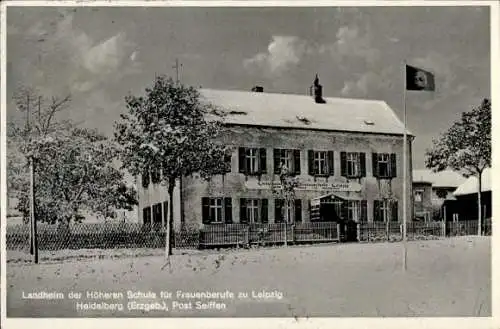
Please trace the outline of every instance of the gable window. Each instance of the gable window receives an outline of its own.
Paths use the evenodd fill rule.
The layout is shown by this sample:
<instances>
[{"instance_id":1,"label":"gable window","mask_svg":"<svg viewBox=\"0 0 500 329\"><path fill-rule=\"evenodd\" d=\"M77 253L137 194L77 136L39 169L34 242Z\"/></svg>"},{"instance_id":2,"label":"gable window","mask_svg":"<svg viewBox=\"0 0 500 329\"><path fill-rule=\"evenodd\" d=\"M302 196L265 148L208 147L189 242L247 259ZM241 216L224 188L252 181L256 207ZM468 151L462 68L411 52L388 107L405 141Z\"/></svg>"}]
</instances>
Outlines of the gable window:
<instances>
[{"instance_id":1,"label":"gable window","mask_svg":"<svg viewBox=\"0 0 500 329\"><path fill-rule=\"evenodd\" d=\"M283 167L287 169L289 173L296 174L300 174L300 150L284 149L273 149L274 161L274 174L280 174Z\"/></svg>"},{"instance_id":2,"label":"gable window","mask_svg":"<svg viewBox=\"0 0 500 329\"><path fill-rule=\"evenodd\" d=\"M398 221L398 204L397 200L390 200L387 199L383 200L374 200L374 221L381 222L393 221L396 222Z\"/></svg>"},{"instance_id":3,"label":"gable window","mask_svg":"<svg viewBox=\"0 0 500 329\"><path fill-rule=\"evenodd\" d=\"M268 223L268 199L252 199L240 198L240 223Z\"/></svg>"},{"instance_id":4,"label":"gable window","mask_svg":"<svg viewBox=\"0 0 500 329\"><path fill-rule=\"evenodd\" d=\"M373 169L373 176L380 178L392 178L396 177L396 154L392 153L391 154L387 153L372 153Z\"/></svg>"},{"instance_id":5,"label":"gable window","mask_svg":"<svg viewBox=\"0 0 500 329\"><path fill-rule=\"evenodd\" d=\"M232 223L232 200L230 197L222 198L224 197L213 198L204 197L202 200L202 220L203 224L222 223Z\"/></svg>"},{"instance_id":6,"label":"gable window","mask_svg":"<svg viewBox=\"0 0 500 329\"><path fill-rule=\"evenodd\" d=\"M248 175L258 175L266 173L266 148L239 148L239 172Z\"/></svg>"},{"instance_id":7,"label":"gable window","mask_svg":"<svg viewBox=\"0 0 500 329\"><path fill-rule=\"evenodd\" d=\"M365 153L351 152L341 152L341 176L349 178L353 178L364 177L366 176L366 166Z\"/></svg>"},{"instance_id":8,"label":"gable window","mask_svg":"<svg viewBox=\"0 0 500 329\"><path fill-rule=\"evenodd\" d=\"M308 153L309 170L309 174L315 176L333 176L334 172L334 168L333 151L319 151L309 150Z\"/></svg>"},{"instance_id":9,"label":"gable window","mask_svg":"<svg viewBox=\"0 0 500 329\"><path fill-rule=\"evenodd\" d=\"M151 171L151 182L154 184L156 184L160 182L161 176L161 170L158 168L153 168Z\"/></svg>"}]
</instances>

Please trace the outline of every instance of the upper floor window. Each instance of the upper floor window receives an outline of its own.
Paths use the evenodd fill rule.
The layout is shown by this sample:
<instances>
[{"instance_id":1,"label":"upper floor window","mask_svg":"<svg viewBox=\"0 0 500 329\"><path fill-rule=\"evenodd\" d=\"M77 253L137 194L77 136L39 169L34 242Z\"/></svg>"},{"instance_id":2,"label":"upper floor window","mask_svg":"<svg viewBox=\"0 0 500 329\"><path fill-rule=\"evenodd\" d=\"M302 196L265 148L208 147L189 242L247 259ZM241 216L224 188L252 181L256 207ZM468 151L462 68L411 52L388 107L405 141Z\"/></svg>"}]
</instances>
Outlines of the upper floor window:
<instances>
[{"instance_id":1,"label":"upper floor window","mask_svg":"<svg viewBox=\"0 0 500 329\"><path fill-rule=\"evenodd\" d=\"M161 178L161 169L157 168L153 168L151 171L151 182L154 184L156 184L160 182Z\"/></svg>"},{"instance_id":2,"label":"upper floor window","mask_svg":"<svg viewBox=\"0 0 500 329\"><path fill-rule=\"evenodd\" d=\"M150 182L150 174L149 170L144 170L141 176L142 184L143 187L146 188L149 186Z\"/></svg>"},{"instance_id":3,"label":"upper floor window","mask_svg":"<svg viewBox=\"0 0 500 329\"><path fill-rule=\"evenodd\" d=\"M262 174L267 172L266 163L266 153L267 153L265 148L239 148L239 172L249 175L257 175Z\"/></svg>"},{"instance_id":4,"label":"upper floor window","mask_svg":"<svg viewBox=\"0 0 500 329\"><path fill-rule=\"evenodd\" d=\"M315 176L333 176L334 172L334 168L333 151L321 151L309 150L308 153L309 170L309 174Z\"/></svg>"},{"instance_id":5,"label":"upper floor window","mask_svg":"<svg viewBox=\"0 0 500 329\"><path fill-rule=\"evenodd\" d=\"M366 160L365 153L349 152L341 152L341 175L345 177L351 178L364 177L366 176Z\"/></svg>"},{"instance_id":6,"label":"upper floor window","mask_svg":"<svg viewBox=\"0 0 500 329\"><path fill-rule=\"evenodd\" d=\"M373 171L373 176L380 178L392 178L396 177L397 166L396 163L396 154L392 153L391 154L387 153L372 153Z\"/></svg>"},{"instance_id":7,"label":"upper floor window","mask_svg":"<svg viewBox=\"0 0 500 329\"><path fill-rule=\"evenodd\" d=\"M280 174L282 169L285 168L289 173L296 174L300 174L300 150L284 149L274 149L274 174Z\"/></svg>"}]
</instances>

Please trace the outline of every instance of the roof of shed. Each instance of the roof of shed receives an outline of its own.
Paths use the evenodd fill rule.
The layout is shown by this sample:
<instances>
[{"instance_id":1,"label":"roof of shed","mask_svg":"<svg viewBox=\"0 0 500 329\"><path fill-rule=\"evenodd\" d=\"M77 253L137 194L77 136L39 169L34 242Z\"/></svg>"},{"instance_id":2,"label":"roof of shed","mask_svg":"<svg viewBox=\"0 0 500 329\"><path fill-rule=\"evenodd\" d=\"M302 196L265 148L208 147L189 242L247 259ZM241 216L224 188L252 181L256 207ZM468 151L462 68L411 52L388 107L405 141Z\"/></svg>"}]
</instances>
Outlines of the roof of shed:
<instances>
[{"instance_id":1,"label":"roof of shed","mask_svg":"<svg viewBox=\"0 0 500 329\"><path fill-rule=\"evenodd\" d=\"M433 187L457 187L461 184L467 180L460 173L450 170L446 170L439 172L434 172L431 170L413 170L413 182L416 183L424 182L428 183L432 183Z\"/></svg>"},{"instance_id":2,"label":"roof of shed","mask_svg":"<svg viewBox=\"0 0 500 329\"><path fill-rule=\"evenodd\" d=\"M453 195L458 196L472 194L476 194L478 190L478 180L476 176L471 176L464 182L454 191ZM483 192L492 191L492 173L490 168L488 168L483 171L481 178L482 185L481 190Z\"/></svg>"},{"instance_id":3,"label":"roof of shed","mask_svg":"<svg viewBox=\"0 0 500 329\"><path fill-rule=\"evenodd\" d=\"M309 129L356 132L387 134L404 134L404 126L393 110L384 101L325 97L326 104L317 104L312 96L304 95L224 90L200 89L202 99L222 109L228 114L224 119L225 123L241 125L252 125L272 127ZM407 130L408 135L412 133Z\"/></svg>"}]
</instances>

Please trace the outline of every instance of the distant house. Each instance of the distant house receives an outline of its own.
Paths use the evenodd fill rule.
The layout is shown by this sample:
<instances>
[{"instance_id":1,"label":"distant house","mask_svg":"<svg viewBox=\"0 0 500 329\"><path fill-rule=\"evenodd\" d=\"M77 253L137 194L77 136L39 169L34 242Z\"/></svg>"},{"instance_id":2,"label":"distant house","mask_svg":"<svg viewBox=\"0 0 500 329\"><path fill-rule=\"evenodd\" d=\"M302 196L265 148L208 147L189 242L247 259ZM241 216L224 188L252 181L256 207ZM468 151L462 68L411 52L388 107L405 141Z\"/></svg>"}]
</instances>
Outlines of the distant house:
<instances>
[{"instance_id":1,"label":"distant house","mask_svg":"<svg viewBox=\"0 0 500 329\"><path fill-rule=\"evenodd\" d=\"M467 180L459 173L449 170L434 173L432 170L413 170L413 179L414 213L415 219L427 221L434 219L441 219L444 215L442 207L446 199L447 200L455 200L455 196L453 194L457 188Z\"/></svg>"},{"instance_id":2,"label":"distant house","mask_svg":"<svg viewBox=\"0 0 500 329\"><path fill-rule=\"evenodd\" d=\"M454 202L446 202L445 207L447 221L460 220L478 220L478 210L477 206L478 202L478 180L476 176L471 176L466 180L455 190L453 194L456 199ZM483 173L481 179L482 184L481 191L482 215L483 219L487 218L491 218L492 210L491 203L492 205L492 189L491 170L487 168Z\"/></svg>"}]
</instances>

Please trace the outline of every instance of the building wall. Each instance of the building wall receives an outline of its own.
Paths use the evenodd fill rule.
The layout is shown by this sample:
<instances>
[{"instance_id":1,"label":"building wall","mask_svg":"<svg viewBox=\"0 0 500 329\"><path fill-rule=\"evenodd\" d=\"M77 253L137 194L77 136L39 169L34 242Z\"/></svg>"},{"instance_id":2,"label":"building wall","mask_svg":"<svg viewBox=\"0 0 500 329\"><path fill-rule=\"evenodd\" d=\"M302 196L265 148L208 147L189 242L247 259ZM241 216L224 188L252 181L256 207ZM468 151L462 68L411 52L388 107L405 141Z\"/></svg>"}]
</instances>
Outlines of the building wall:
<instances>
[{"instance_id":1,"label":"building wall","mask_svg":"<svg viewBox=\"0 0 500 329\"><path fill-rule=\"evenodd\" d=\"M183 179L182 199L184 203L185 222L188 227L202 227L202 210L201 201L202 197L232 197L232 212L233 222L239 222L239 198L268 198L268 216L270 224L274 221L274 197L270 189L255 189L248 187L257 184L259 177L246 176L239 173L237 147L267 148L267 174L261 175L260 181L279 181L278 176L273 174L273 148L300 149L301 174L297 178L302 182L310 183L339 182L348 181L341 174L340 152L364 152L366 157L366 177L350 180L361 185L361 192L336 192L339 197L350 199L367 200L367 209L368 221L373 221L373 200L388 197L392 197L398 200L398 218L401 222L403 215L403 158L403 136L398 136L337 132L311 131L295 129L285 129L233 126L227 129L221 141L229 145L233 145L235 149L232 156L232 171L223 177L214 177L209 182L202 181L196 177ZM315 178L307 174L308 170L307 150L334 150L334 177L326 178ZM397 177L390 179L380 179L373 177L372 166L372 152L379 153L396 153L397 169ZM302 221L309 221L309 200L328 193L329 190L319 190L312 191L296 191L296 197L302 199ZM409 137L409 143L407 162L407 218L411 218L413 210L412 200L411 167L411 142ZM167 198L165 190L160 191L161 197L154 193L158 190L152 189L143 196L149 198L149 203ZM175 217L174 222L177 227L180 223L179 218Z\"/></svg>"},{"instance_id":2,"label":"building wall","mask_svg":"<svg viewBox=\"0 0 500 329\"><path fill-rule=\"evenodd\" d=\"M145 219L143 216L143 209L146 207L151 207L155 204L162 203L162 212L169 214L170 201L166 183L158 184L149 184L147 188L142 187L141 177L137 177L138 203L138 211L137 215L139 223L145 223ZM174 221L179 227L180 219L180 195L179 182L177 182L174 191L173 195L174 199L174 206L173 210L174 216ZM167 209L164 209L163 204L166 200L168 203ZM152 221L152 218L149 219ZM152 211L151 214L152 217Z\"/></svg>"},{"instance_id":3,"label":"building wall","mask_svg":"<svg viewBox=\"0 0 500 329\"><path fill-rule=\"evenodd\" d=\"M431 183L413 182L413 190L414 204L415 216L419 216L426 212L432 214L433 210L433 205L432 196L433 192Z\"/></svg>"}]
</instances>

